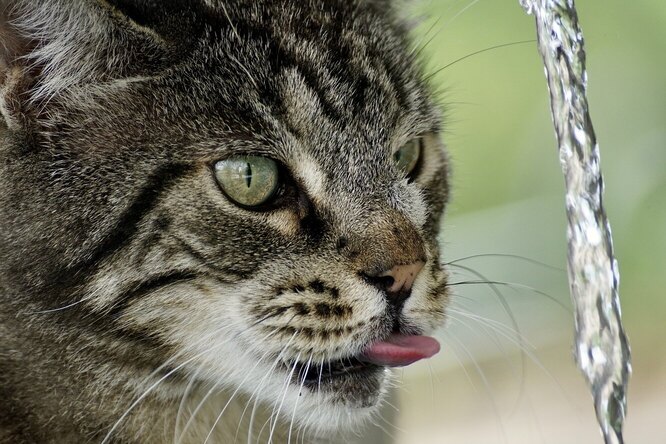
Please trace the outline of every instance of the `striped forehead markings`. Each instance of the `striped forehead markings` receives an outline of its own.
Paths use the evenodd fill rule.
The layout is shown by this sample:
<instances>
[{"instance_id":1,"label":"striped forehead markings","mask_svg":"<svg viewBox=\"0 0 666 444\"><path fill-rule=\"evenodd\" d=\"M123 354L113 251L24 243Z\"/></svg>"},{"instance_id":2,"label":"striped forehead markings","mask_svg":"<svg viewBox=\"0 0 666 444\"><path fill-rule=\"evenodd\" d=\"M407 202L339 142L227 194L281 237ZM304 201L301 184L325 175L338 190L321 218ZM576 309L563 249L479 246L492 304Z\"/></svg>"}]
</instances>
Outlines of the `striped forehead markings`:
<instances>
[{"instance_id":1,"label":"striped forehead markings","mask_svg":"<svg viewBox=\"0 0 666 444\"><path fill-rule=\"evenodd\" d=\"M396 104L396 108L407 110L410 104L407 80L400 66L402 62L391 60L391 52L374 46L367 39L366 35L356 34L349 30L336 29L336 39L330 37L314 40L300 29L284 29L276 30L275 26L237 19L234 24L239 33L257 42L266 42L267 56L274 78L285 78L284 73L294 69L299 73L303 84L317 96L321 113L332 121L344 121L356 117L368 101L368 91L374 89L378 97L384 96ZM275 91L275 85L264 85L270 90ZM276 99L284 101L284 97L272 97ZM279 102L271 104L280 106Z\"/></svg>"}]
</instances>

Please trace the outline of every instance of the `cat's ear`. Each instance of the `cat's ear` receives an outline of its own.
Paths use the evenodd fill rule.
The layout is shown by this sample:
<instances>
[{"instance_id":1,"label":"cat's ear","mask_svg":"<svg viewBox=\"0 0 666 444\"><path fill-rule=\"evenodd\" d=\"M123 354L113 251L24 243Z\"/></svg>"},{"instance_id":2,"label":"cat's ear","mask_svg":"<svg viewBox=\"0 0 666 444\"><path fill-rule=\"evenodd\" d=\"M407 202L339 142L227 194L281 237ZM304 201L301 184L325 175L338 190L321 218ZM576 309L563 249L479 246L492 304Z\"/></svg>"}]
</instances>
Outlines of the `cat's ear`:
<instances>
[{"instance_id":1,"label":"cat's ear","mask_svg":"<svg viewBox=\"0 0 666 444\"><path fill-rule=\"evenodd\" d=\"M0 8L0 111L7 125L11 128L35 117L45 110L46 104L74 86L85 82L93 77L101 61L97 55L100 50L104 50L103 40L108 33L103 20L92 8L84 7L84 2L51 0L2 0Z\"/></svg>"},{"instance_id":2,"label":"cat's ear","mask_svg":"<svg viewBox=\"0 0 666 444\"><path fill-rule=\"evenodd\" d=\"M32 45L30 39L18 31L13 20L17 5L3 1L0 5L0 117L9 128L16 127L21 119L22 112L19 98L23 90L27 87L29 66L23 58L29 51L29 47Z\"/></svg>"},{"instance_id":3,"label":"cat's ear","mask_svg":"<svg viewBox=\"0 0 666 444\"><path fill-rule=\"evenodd\" d=\"M409 30L413 30L423 23L427 18L424 11L430 3L423 0L359 0L362 2L372 5L382 11L389 11L393 18L402 26Z\"/></svg>"},{"instance_id":4,"label":"cat's ear","mask_svg":"<svg viewBox=\"0 0 666 444\"><path fill-rule=\"evenodd\" d=\"M102 1L40 0L0 0L0 113L9 127L17 125L26 119L34 119L47 112L52 103L61 103L82 87L98 81L126 77L137 64L128 54L150 53L159 58L159 51L154 46L155 36L138 26L110 3Z\"/></svg>"}]
</instances>

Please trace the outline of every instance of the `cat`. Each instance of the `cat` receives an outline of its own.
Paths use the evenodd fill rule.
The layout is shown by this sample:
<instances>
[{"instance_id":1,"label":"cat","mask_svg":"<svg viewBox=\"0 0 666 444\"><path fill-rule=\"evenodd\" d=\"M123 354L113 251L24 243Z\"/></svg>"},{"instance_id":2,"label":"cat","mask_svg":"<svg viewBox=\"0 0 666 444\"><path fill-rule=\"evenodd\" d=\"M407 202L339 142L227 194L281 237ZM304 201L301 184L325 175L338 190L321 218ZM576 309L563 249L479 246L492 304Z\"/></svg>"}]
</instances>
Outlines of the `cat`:
<instances>
[{"instance_id":1,"label":"cat","mask_svg":"<svg viewBox=\"0 0 666 444\"><path fill-rule=\"evenodd\" d=\"M439 345L427 335L443 323L449 292L437 238L448 195L449 164L441 138L442 116L410 40L410 24L397 0L2 0L0 10L0 443L35 443L286 442L305 432L311 440L358 428L376 413L390 385L392 369L435 354Z\"/></svg>"}]
</instances>

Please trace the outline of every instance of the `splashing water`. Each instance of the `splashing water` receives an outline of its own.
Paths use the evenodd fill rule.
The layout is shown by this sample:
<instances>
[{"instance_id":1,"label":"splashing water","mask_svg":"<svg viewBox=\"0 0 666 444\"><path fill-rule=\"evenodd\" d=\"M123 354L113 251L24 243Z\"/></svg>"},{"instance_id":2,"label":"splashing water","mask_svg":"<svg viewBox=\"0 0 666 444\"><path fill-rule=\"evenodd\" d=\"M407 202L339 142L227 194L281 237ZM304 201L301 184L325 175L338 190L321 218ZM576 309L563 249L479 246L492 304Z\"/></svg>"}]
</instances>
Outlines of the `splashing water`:
<instances>
[{"instance_id":1,"label":"splashing water","mask_svg":"<svg viewBox=\"0 0 666 444\"><path fill-rule=\"evenodd\" d=\"M535 16L537 28L539 50L543 58L550 94L552 115L559 146L560 160L566 183L566 207L568 222L568 270L571 294L575 310L575 353L578 365L584 374L593 394L597 418L606 444L623 443L622 428L626 412L626 389L631 368L629 345L622 326L618 288L619 280L618 265L613 253L611 230L602 204L603 182L600 169L599 150L589 114L586 93L587 80L583 40L573 0L519 0L527 13Z\"/></svg>"}]
</instances>

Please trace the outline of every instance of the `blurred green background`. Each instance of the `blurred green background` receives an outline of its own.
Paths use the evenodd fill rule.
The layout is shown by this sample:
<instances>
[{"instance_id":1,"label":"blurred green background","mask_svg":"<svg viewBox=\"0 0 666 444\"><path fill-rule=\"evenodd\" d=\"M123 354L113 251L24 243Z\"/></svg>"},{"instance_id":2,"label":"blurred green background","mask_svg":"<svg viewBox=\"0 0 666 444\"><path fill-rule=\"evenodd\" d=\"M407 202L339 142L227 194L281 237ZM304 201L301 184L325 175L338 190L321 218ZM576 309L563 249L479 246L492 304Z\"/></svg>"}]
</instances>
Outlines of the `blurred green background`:
<instances>
[{"instance_id":1,"label":"blurred green background","mask_svg":"<svg viewBox=\"0 0 666 444\"><path fill-rule=\"evenodd\" d=\"M442 234L446 259L455 260L478 254L513 254L543 262L557 268L553 269L508 256L471 257L455 263L480 272L489 279L517 285L499 285L524 339L517 340L511 320L491 287L473 284L457 286L448 326L439 336L444 344L439 357L403 370L395 403L399 413L389 407L377 422L386 431L378 441L408 443L601 443L590 396L572 358L573 320L566 276L564 189L550 114L543 68L534 42L490 50L449 65L432 78L447 114L445 140L453 161L453 195ZM588 69L590 110L600 146L606 186L605 204L612 226L617 257L620 264L623 317L633 351L634 373L630 384L626 442L666 443L659 426L666 417L666 297L666 0L580 0L576 3L585 38ZM420 8L428 18L416 29L429 73L473 52L497 45L535 39L533 19L525 14L516 0L431 0ZM453 282L480 280L467 269L452 266Z\"/></svg>"}]
</instances>

